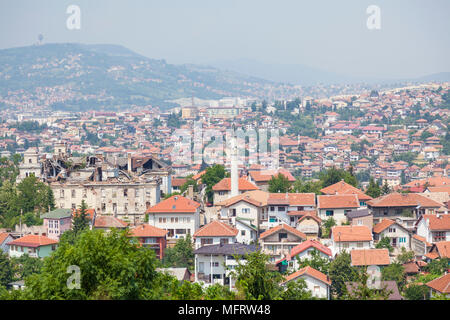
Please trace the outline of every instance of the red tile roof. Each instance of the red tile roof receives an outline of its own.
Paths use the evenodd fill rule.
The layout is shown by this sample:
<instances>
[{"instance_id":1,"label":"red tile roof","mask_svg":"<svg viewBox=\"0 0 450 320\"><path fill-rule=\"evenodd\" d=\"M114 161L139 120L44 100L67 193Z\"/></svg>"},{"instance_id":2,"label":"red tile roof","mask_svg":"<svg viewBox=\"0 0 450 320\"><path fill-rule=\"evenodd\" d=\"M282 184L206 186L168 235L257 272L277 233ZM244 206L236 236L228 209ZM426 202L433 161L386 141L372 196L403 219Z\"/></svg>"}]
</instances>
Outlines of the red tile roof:
<instances>
[{"instance_id":1,"label":"red tile roof","mask_svg":"<svg viewBox=\"0 0 450 320\"><path fill-rule=\"evenodd\" d=\"M138 226L130 230L130 234L134 237L165 237L168 232L167 230L161 229L147 224L143 224L143 225Z\"/></svg>"},{"instance_id":2,"label":"red tile roof","mask_svg":"<svg viewBox=\"0 0 450 320\"><path fill-rule=\"evenodd\" d=\"M297 271L286 277L284 283L294 280L299 277L303 275L308 275L328 285L331 285L331 282L327 275L326 275L319 271L309 266L307 266Z\"/></svg>"},{"instance_id":3,"label":"red tile roof","mask_svg":"<svg viewBox=\"0 0 450 320\"><path fill-rule=\"evenodd\" d=\"M112 216L97 216L95 220L94 227L97 228L126 228L129 224L119 219Z\"/></svg>"},{"instance_id":4,"label":"red tile roof","mask_svg":"<svg viewBox=\"0 0 450 320\"><path fill-rule=\"evenodd\" d=\"M213 192L214 191L231 191L231 178L223 178L223 179L212 187ZM252 183L246 179L241 177L238 181L238 187L239 191L248 191L260 189Z\"/></svg>"},{"instance_id":5,"label":"red tile roof","mask_svg":"<svg viewBox=\"0 0 450 320\"><path fill-rule=\"evenodd\" d=\"M194 238L199 237L216 237L220 236L233 237L237 235L239 231L235 228L225 223L215 220L197 230L194 234Z\"/></svg>"},{"instance_id":6,"label":"red tile roof","mask_svg":"<svg viewBox=\"0 0 450 320\"><path fill-rule=\"evenodd\" d=\"M278 171L276 170L270 170L254 171L250 171L249 173L252 179L256 182L268 182L273 176L277 176L280 173L284 175L290 182L294 182L296 180L289 171L288 171L284 169L279 169Z\"/></svg>"},{"instance_id":7,"label":"red tile roof","mask_svg":"<svg viewBox=\"0 0 450 320\"><path fill-rule=\"evenodd\" d=\"M307 240L296 246L292 248L290 252L290 256L289 260L291 259L302 252L312 247L316 249L329 256L333 256L332 255L331 249L330 249L322 244L318 241L314 240Z\"/></svg>"},{"instance_id":8,"label":"red tile roof","mask_svg":"<svg viewBox=\"0 0 450 320\"><path fill-rule=\"evenodd\" d=\"M353 194L347 194L345 195L321 195L317 196L318 202L317 208L321 209L345 208L356 208L360 207L357 195Z\"/></svg>"},{"instance_id":9,"label":"red tile roof","mask_svg":"<svg viewBox=\"0 0 450 320\"><path fill-rule=\"evenodd\" d=\"M439 241L441 242L436 242L435 244L439 254L440 258L450 258L450 241Z\"/></svg>"},{"instance_id":10,"label":"red tile roof","mask_svg":"<svg viewBox=\"0 0 450 320\"><path fill-rule=\"evenodd\" d=\"M281 224L268 230L264 232L260 235L260 239L263 239L279 231L280 231L284 230L297 236L304 240L308 239L307 238L307 236L302 232L284 223Z\"/></svg>"},{"instance_id":11,"label":"red tile roof","mask_svg":"<svg viewBox=\"0 0 450 320\"><path fill-rule=\"evenodd\" d=\"M3 232L5 233L0 233L0 244L1 244L8 238L9 234L10 233Z\"/></svg>"},{"instance_id":12,"label":"red tile roof","mask_svg":"<svg viewBox=\"0 0 450 320\"><path fill-rule=\"evenodd\" d=\"M146 212L149 213L195 213L198 207L200 207L200 203L194 201L179 195L174 195L169 198L162 201L152 207L148 208Z\"/></svg>"},{"instance_id":13,"label":"red tile roof","mask_svg":"<svg viewBox=\"0 0 450 320\"><path fill-rule=\"evenodd\" d=\"M427 286L441 293L450 294L450 273L448 273L444 275L425 284L427 285Z\"/></svg>"},{"instance_id":14,"label":"red tile roof","mask_svg":"<svg viewBox=\"0 0 450 320\"><path fill-rule=\"evenodd\" d=\"M380 233L392 225L396 223L396 222L390 219L383 219L380 223L376 224L373 228L373 232L378 234L379 233Z\"/></svg>"},{"instance_id":15,"label":"red tile roof","mask_svg":"<svg viewBox=\"0 0 450 320\"><path fill-rule=\"evenodd\" d=\"M440 214L438 218L438 215L431 214L427 214L420 217L419 220L420 222L420 219L425 219L425 223L427 220L429 224L429 229L432 231L450 231L450 214Z\"/></svg>"},{"instance_id":16,"label":"red tile roof","mask_svg":"<svg viewBox=\"0 0 450 320\"><path fill-rule=\"evenodd\" d=\"M337 242L362 241L373 241L371 230L366 226L334 226L332 230L333 241Z\"/></svg>"},{"instance_id":17,"label":"red tile roof","mask_svg":"<svg viewBox=\"0 0 450 320\"><path fill-rule=\"evenodd\" d=\"M8 245L14 245L28 247L37 247L56 244L59 242L57 241L49 238L45 236L39 235L26 235L26 236L19 238L8 243Z\"/></svg>"},{"instance_id":18,"label":"red tile roof","mask_svg":"<svg viewBox=\"0 0 450 320\"><path fill-rule=\"evenodd\" d=\"M387 249L366 249L358 250L360 249L355 249L351 251L351 256L352 266L358 266L381 265L390 265L389 250Z\"/></svg>"},{"instance_id":19,"label":"red tile roof","mask_svg":"<svg viewBox=\"0 0 450 320\"><path fill-rule=\"evenodd\" d=\"M433 207L437 208L441 207L441 204L428 198L415 193L392 193L377 198L369 201L368 200L367 204L372 207L415 207L419 205L422 207Z\"/></svg>"},{"instance_id":20,"label":"red tile roof","mask_svg":"<svg viewBox=\"0 0 450 320\"><path fill-rule=\"evenodd\" d=\"M329 195L340 194L355 194L357 195L359 200L364 200L362 201L370 200L373 198L367 195L359 189L354 187L351 185L342 180L334 184L324 188L320 190L322 193Z\"/></svg>"}]
</instances>

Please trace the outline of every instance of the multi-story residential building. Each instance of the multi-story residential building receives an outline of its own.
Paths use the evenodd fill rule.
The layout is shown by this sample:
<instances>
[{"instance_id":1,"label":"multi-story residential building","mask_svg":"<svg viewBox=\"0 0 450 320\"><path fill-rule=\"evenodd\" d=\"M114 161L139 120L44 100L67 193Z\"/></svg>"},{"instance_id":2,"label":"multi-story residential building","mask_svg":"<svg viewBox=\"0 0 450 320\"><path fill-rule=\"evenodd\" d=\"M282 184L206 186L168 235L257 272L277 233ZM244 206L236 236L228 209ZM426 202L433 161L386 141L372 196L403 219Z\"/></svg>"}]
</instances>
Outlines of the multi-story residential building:
<instances>
[{"instance_id":1,"label":"multi-story residential building","mask_svg":"<svg viewBox=\"0 0 450 320\"><path fill-rule=\"evenodd\" d=\"M347 223L347 218L346 214L360 207L360 203L357 194L341 194L339 195L321 195L317 196L317 203L318 215L323 221L331 217L335 220L337 224Z\"/></svg>"},{"instance_id":2,"label":"multi-story residential building","mask_svg":"<svg viewBox=\"0 0 450 320\"><path fill-rule=\"evenodd\" d=\"M193 235L195 247L197 249L203 246L208 245L235 243L236 241L236 237L238 234L238 229L237 229L226 223L215 220L197 230Z\"/></svg>"},{"instance_id":3,"label":"multi-story residential building","mask_svg":"<svg viewBox=\"0 0 450 320\"><path fill-rule=\"evenodd\" d=\"M25 254L31 257L41 258L48 257L52 252L56 250L58 241L54 240L42 235L26 235L26 236L16 239L8 243L9 249L9 257L20 257Z\"/></svg>"},{"instance_id":4,"label":"multi-story residential building","mask_svg":"<svg viewBox=\"0 0 450 320\"><path fill-rule=\"evenodd\" d=\"M194 201L179 195L174 195L149 208L146 212L148 215L149 224L151 225L168 231L167 239L171 242L179 238L183 238L187 235L194 235L200 224L200 203Z\"/></svg>"},{"instance_id":5,"label":"multi-story residential building","mask_svg":"<svg viewBox=\"0 0 450 320\"><path fill-rule=\"evenodd\" d=\"M168 231L166 230L155 227L148 224L142 224L142 225L132 228L130 232L132 237L137 238L140 244L145 247L150 248L155 251L156 257L162 260L167 243L166 238Z\"/></svg>"},{"instance_id":6,"label":"multi-story residential building","mask_svg":"<svg viewBox=\"0 0 450 320\"><path fill-rule=\"evenodd\" d=\"M373 239L371 230L365 226L336 226L331 229L331 244L330 249L332 250L333 256L343 251L349 252L354 249L368 249L372 248L373 244Z\"/></svg>"},{"instance_id":7,"label":"multi-story residential building","mask_svg":"<svg viewBox=\"0 0 450 320\"><path fill-rule=\"evenodd\" d=\"M284 223L282 223L264 232L260 235L259 242L262 251L270 256L270 260L274 262L288 255L294 247L303 242L307 240L307 238L305 234L290 226Z\"/></svg>"},{"instance_id":8,"label":"multi-story residential building","mask_svg":"<svg viewBox=\"0 0 450 320\"><path fill-rule=\"evenodd\" d=\"M52 239L59 240L62 233L66 231L71 229L72 225L72 211L74 210L68 209L56 209L40 216L43 220L43 224L47 231L47 236Z\"/></svg>"},{"instance_id":9,"label":"multi-story residential building","mask_svg":"<svg viewBox=\"0 0 450 320\"><path fill-rule=\"evenodd\" d=\"M434 243L442 241L450 241L450 214L427 214L421 216L416 223L417 235L423 237L427 242Z\"/></svg>"},{"instance_id":10,"label":"multi-story residential building","mask_svg":"<svg viewBox=\"0 0 450 320\"><path fill-rule=\"evenodd\" d=\"M411 232L402 225L393 220L389 219L384 219L373 227L374 241L378 241L384 238L384 237L389 238L391 246L393 247L395 253L401 252L401 247L407 250L411 250Z\"/></svg>"}]
</instances>

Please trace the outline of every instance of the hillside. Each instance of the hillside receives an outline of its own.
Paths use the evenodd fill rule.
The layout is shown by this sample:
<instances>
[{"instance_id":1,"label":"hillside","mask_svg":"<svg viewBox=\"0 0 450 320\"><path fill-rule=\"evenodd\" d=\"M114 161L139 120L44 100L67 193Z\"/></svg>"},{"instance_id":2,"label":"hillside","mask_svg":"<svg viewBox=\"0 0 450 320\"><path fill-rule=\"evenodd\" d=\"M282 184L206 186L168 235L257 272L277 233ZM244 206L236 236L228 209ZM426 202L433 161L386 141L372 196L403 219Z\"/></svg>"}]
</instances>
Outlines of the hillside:
<instances>
[{"instance_id":1,"label":"hillside","mask_svg":"<svg viewBox=\"0 0 450 320\"><path fill-rule=\"evenodd\" d=\"M253 77L241 75L235 72L222 71L215 68L195 65L171 65L162 60L149 59L121 46L111 45L57 44L44 44L46 45L24 47L0 50L0 94L3 98L16 95L26 99L39 100L42 105L50 105L53 109L80 110L96 107L115 108L133 105L145 105L172 106L169 100L194 97L205 99L216 99L229 96L262 97L269 91L273 93L277 85L271 82ZM49 99L49 92L54 96Z\"/></svg>"}]
</instances>

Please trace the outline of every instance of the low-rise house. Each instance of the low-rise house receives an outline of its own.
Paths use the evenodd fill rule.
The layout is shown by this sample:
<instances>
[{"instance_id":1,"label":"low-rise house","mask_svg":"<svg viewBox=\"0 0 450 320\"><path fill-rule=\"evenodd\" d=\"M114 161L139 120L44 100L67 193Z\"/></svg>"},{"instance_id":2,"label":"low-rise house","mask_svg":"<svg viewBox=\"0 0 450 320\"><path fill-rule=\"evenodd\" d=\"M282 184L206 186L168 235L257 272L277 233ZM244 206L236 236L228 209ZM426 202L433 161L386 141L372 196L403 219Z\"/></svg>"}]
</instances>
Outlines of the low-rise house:
<instances>
[{"instance_id":1,"label":"low-rise house","mask_svg":"<svg viewBox=\"0 0 450 320\"><path fill-rule=\"evenodd\" d=\"M378 241L385 237L390 238L390 243L394 250L394 253L397 253L401 251L401 248L405 248L407 250L411 250L411 233L405 228L400 224L393 220L389 219L383 219L380 223L376 224L373 228L374 240Z\"/></svg>"},{"instance_id":2,"label":"low-rise house","mask_svg":"<svg viewBox=\"0 0 450 320\"><path fill-rule=\"evenodd\" d=\"M296 229L303 233L307 236L307 239L317 239L320 235L320 228L322 221L316 214L314 211L303 211L304 214L298 217L298 219L296 223Z\"/></svg>"},{"instance_id":3,"label":"low-rise house","mask_svg":"<svg viewBox=\"0 0 450 320\"><path fill-rule=\"evenodd\" d=\"M26 236L16 239L8 243L9 249L9 257L19 257L27 253L29 257L43 258L49 256L52 252L56 250L58 241L45 236L39 235L26 235Z\"/></svg>"},{"instance_id":4,"label":"low-rise house","mask_svg":"<svg viewBox=\"0 0 450 320\"><path fill-rule=\"evenodd\" d=\"M62 233L66 231L71 229L72 225L72 209L63 209L59 208L41 215L41 217L43 220L43 224L47 230L47 236L52 239L59 240Z\"/></svg>"},{"instance_id":5,"label":"low-rise house","mask_svg":"<svg viewBox=\"0 0 450 320\"><path fill-rule=\"evenodd\" d=\"M195 249L197 249L203 246L208 245L235 243L239 230L230 225L219 221L215 220L202 227L195 232L193 236L194 239Z\"/></svg>"},{"instance_id":6,"label":"low-rise house","mask_svg":"<svg viewBox=\"0 0 450 320\"><path fill-rule=\"evenodd\" d=\"M317 196L317 201L318 215L323 221L328 219L331 217L335 220L337 224L347 223L347 213L360 207L359 202L357 195L353 194L346 194L344 195L321 195Z\"/></svg>"},{"instance_id":7,"label":"low-rise house","mask_svg":"<svg viewBox=\"0 0 450 320\"><path fill-rule=\"evenodd\" d=\"M117 218L113 216L97 216L94 223L93 228L94 229L99 229L104 230L108 232L113 228L120 229L124 229L128 227L128 223Z\"/></svg>"},{"instance_id":8,"label":"low-rise house","mask_svg":"<svg viewBox=\"0 0 450 320\"><path fill-rule=\"evenodd\" d=\"M256 226L251 223L251 219L241 218L237 217L236 219L235 217L235 227L238 231L238 233L236 237L237 242L245 244L253 244L257 242L258 229Z\"/></svg>"},{"instance_id":9,"label":"low-rise house","mask_svg":"<svg viewBox=\"0 0 450 320\"><path fill-rule=\"evenodd\" d=\"M264 191L268 191L269 185L269 181L274 177L278 176L278 174L281 174L285 176L291 184L292 183L296 181L296 180L288 170L281 168L277 170L270 170L250 171L249 174L249 181L256 185L258 188Z\"/></svg>"},{"instance_id":10,"label":"low-rise house","mask_svg":"<svg viewBox=\"0 0 450 320\"><path fill-rule=\"evenodd\" d=\"M8 253L9 251L8 243L9 243L14 240L10 233L4 232L2 233L0 233L0 250L4 252L4 253Z\"/></svg>"},{"instance_id":11,"label":"low-rise house","mask_svg":"<svg viewBox=\"0 0 450 320\"><path fill-rule=\"evenodd\" d=\"M195 268L195 282L202 283L208 286L217 283L229 286L231 290L235 289L235 279L231 276L230 271L234 269L238 264L235 258L238 257L242 263L245 263L245 255L249 254L257 250L257 246L237 243L233 243L231 244L225 244L209 245L198 248L194 251L195 257L194 270Z\"/></svg>"},{"instance_id":12,"label":"low-rise house","mask_svg":"<svg viewBox=\"0 0 450 320\"><path fill-rule=\"evenodd\" d=\"M304 279L306 283L308 289L311 293L313 297L325 299L330 300L330 295L331 281L328 276L321 272L309 266L307 266L287 276L282 284L284 285L291 281L295 281L299 279Z\"/></svg>"},{"instance_id":13,"label":"low-rise house","mask_svg":"<svg viewBox=\"0 0 450 320\"><path fill-rule=\"evenodd\" d=\"M357 188L347 183L343 180L340 181L327 187L323 188L320 190L323 194L328 195L338 195L353 194L357 195L360 207L365 207L367 202L368 201L373 199L373 198L365 194L364 192Z\"/></svg>"},{"instance_id":14,"label":"low-rise house","mask_svg":"<svg viewBox=\"0 0 450 320\"><path fill-rule=\"evenodd\" d=\"M375 224L379 223L382 219L387 218L394 220L400 218L405 228L412 230L414 227L414 223L421 215L428 214L434 214L436 209L437 211L442 205L433 200L415 193L390 193L367 202L368 208L373 212L374 222Z\"/></svg>"},{"instance_id":15,"label":"low-rise house","mask_svg":"<svg viewBox=\"0 0 450 320\"><path fill-rule=\"evenodd\" d=\"M449 258L450 260L450 241L440 241L442 242L437 242L433 244L429 252L424 256L429 260L445 258Z\"/></svg>"},{"instance_id":16,"label":"low-rise house","mask_svg":"<svg viewBox=\"0 0 450 320\"><path fill-rule=\"evenodd\" d=\"M199 227L200 221L200 203L194 201L179 195L174 195L162 201L154 206L147 209L147 212L149 220L149 224L162 229L169 231L167 237L168 241L186 237L186 235L193 235Z\"/></svg>"},{"instance_id":17,"label":"low-rise house","mask_svg":"<svg viewBox=\"0 0 450 320\"><path fill-rule=\"evenodd\" d=\"M354 226L358 226L362 225L366 226L370 229L374 228L373 227L373 215L371 211L367 209L359 209L361 210L356 209L358 210L353 210L347 213L347 218L350 224Z\"/></svg>"},{"instance_id":18,"label":"low-rise house","mask_svg":"<svg viewBox=\"0 0 450 320\"><path fill-rule=\"evenodd\" d=\"M445 215L439 214L435 215L431 214L427 214L420 217L416 224L417 228L417 235L424 237L427 242L433 243L443 241L450 241L450 215Z\"/></svg>"},{"instance_id":19,"label":"low-rise house","mask_svg":"<svg viewBox=\"0 0 450 320\"><path fill-rule=\"evenodd\" d=\"M371 230L365 226L336 226L331 229L331 245L330 247L334 256L339 253L345 250L345 251L349 252L354 249L368 249L372 248L373 244L373 239Z\"/></svg>"},{"instance_id":20,"label":"low-rise house","mask_svg":"<svg viewBox=\"0 0 450 320\"><path fill-rule=\"evenodd\" d=\"M164 255L164 251L167 245L166 236L168 232L167 230L161 229L147 224L143 224L134 228L130 230L130 235L138 240L141 245L154 250L157 258L162 259Z\"/></svg>"},{"instance_id":21,"label":"low-rise house","mask_svg":"<svg viewBox=\"0 0 450 320\"><path fill-rule=\"evenodd\" d=\"M425 284L427 286L430 288L430 294L431 296L440 295L445 295L446 297L450 297L450 273L446 273L446 274Z\"/></svg>"},{"instance_id":22,"label":"low-rise house","mask_svg":"<svg viewBox=\"0 0 450 320\"><path fill-rule=\"evenodd\" d=\"M291 249L290 253L286 257L281 259L276 262L276 265L279 266L279 271L282 272L286 271L288 268L292 268L294 270L298 270L299 266L298 260L309 259L313 251L317 251L320 257L330 259L332 258L332 253L331 249L325 246L318 241L314 240L307 240L298 245Z\"/></svg>"},{"instance_id":23,"label":"low-rise house","mask_svg":"<svg viewBox=\"0 0 450 320\"><path fill-rule=\"evenodd\" d=\"M428 253L432 246L432 243L429 243L425 238L420 236L416 234L413 234L411 238L411 248L414 252L416 256L421 257L425 256Z\"/></svg>"},{"instance_id":24,"label":"low-rise house","mask_svg":"<svg viewBox=\"0 0 450 320\"><path fill-rule=\"evenodd\" d=\"M283 223L279 225L266 231L260 235L259 241L262 251L271 256L270 261L274 262L286 256L290 253L291 249L307 239L305 234L290 226Z\"/></svg>"},{"instance_id":25,"label":"low-rise house","mask_svg":"<svg viewBox=\"0 0 450 320\"><path fill-rule=\"evenodd\" d=\"M389 249L353 249L351 252L351 265L356 267L363 266L386 266L390 264Z\"/></svg>"},{"instance_id":26,"label":"low-rise house","mask_svg":"<svg viewBox=\"0 0 450 320\"><path fill-rule=\"evenodd\" d=\"M214 206L221 202L229 198L231 194L231 178L224 178L212 187L214 194ZM258 187L246 179L242 177L238 179L238 191L240 195L245 192L254 190L258 190Z\"/></svg>"}]
</instances>

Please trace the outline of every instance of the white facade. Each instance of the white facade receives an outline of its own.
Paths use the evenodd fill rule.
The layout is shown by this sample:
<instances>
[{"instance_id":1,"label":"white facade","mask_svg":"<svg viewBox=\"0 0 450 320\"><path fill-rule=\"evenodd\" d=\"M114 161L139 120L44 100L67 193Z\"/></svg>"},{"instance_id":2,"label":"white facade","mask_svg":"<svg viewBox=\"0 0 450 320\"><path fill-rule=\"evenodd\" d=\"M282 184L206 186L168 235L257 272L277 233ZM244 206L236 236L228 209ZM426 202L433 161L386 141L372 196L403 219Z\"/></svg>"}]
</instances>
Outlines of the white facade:
<instances>
[{"instance_id":1,"label":"white facade","mask_svg":"<svg viewBox=\"0 0 450 320\"><path fill-rule=\"evenodd\" d=\"M167 239L175 239L184 238L188 233L192 236L199 227L199 212L198 210L194 213L149 213L149 224L156 227L163 229L168 230Z\"/></svg>"}]
</instances>

